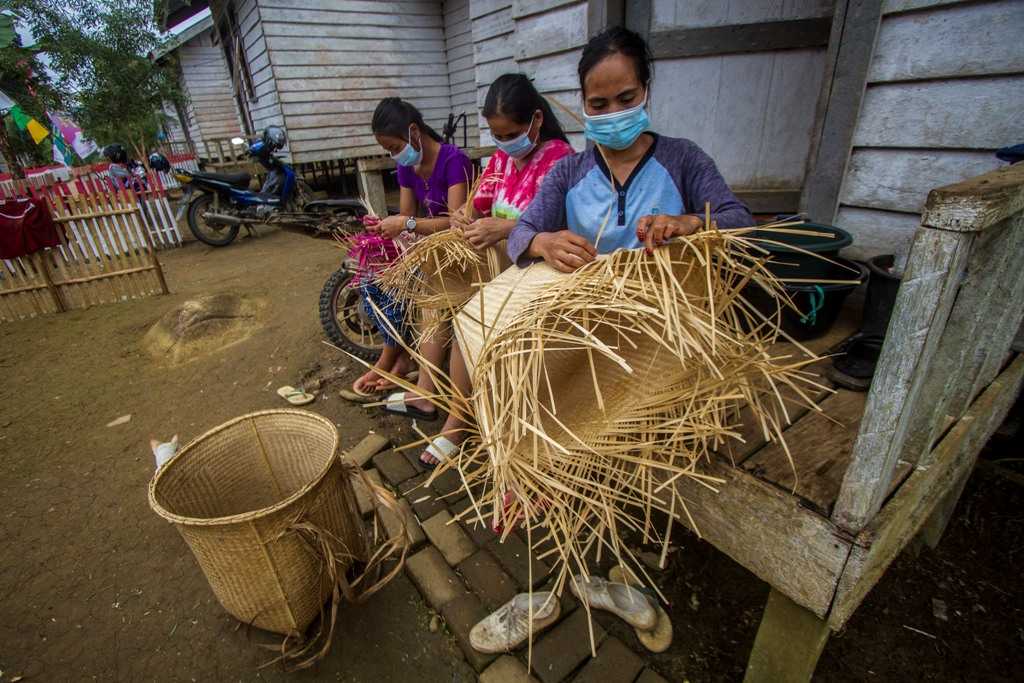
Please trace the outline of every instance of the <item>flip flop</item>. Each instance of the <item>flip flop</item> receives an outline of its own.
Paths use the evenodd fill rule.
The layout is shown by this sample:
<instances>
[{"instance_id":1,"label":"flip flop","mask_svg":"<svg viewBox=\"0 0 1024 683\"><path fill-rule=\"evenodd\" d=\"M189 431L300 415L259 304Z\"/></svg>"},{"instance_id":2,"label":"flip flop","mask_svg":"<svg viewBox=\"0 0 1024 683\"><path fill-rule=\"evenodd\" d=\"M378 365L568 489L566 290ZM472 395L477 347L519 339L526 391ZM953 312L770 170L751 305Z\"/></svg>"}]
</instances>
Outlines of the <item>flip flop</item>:
<instances>
[{"instance_id":1,"label":"flip flop","mask_svg":"<svg viewBox=\"0 0 1024 683\"><path fill-rule=\"evenodd\" d=\"M427 412L407 404L406 397L409 392L402 392L392 393L386 400L384 411L405 417L427 421L433 421L438 419L439 415L439 411Z\"/></svg>"},{"instance_id":2,"label":"flip flop","mask_svg":"<svg viewBox=\"0 0 1024 683\"><path fill-rule=\"evenodd\" d=\"M471 646L480 653L495 653L510 652L525 642L531 635L535 636L544 629L557 621L560 615L560 602L551 592L536 592L531 594L524 593L517 595L493 613L478 623L471 629L469 637ZM534 612L531 625L529 609L532 602Z\"/></svg>"},{"instance_id":3,"label":"flip flop","mask_svg":"<svg viewBox=\"0 0 1024 683\"><path fill-rule=\"evenodd\" d=\"M346 400L356 403L364 404L377 402L384 398L384 392L374 392L370 393L357 390L354 382L350 388L343 388L339 390L339 395Z\"/></svg>"},{"instance_id":4,"label":"flip flop","mask_svg":"<svg viewBox=\"0 0 1024 683\"><path fill-rule=\"evenodd\" d=\"M381 394L394 389L400 388L399 385L389 381L385 386L378 386L378 392ZM403 379L409 382L416 382L419 377L419 370L415 370L403 375Z\"/></svg>"},{"instance_id":5,"label":"flip flop","mask_svg":"<svg viewBox=\"0 0 1024 683\"><path fill-rule=\"evenodd\" d=\"M645 648L654 653L661 653L666 651L671 645L673 638L673 629L671 620L657 599L645 593L645 597L658 614L655 627L648 631L634 629L637 638ZM609 572L609 582L614 583L621 583L639 588L642 584L631 570L620 565L613 566Z\"/></svg>"},{"instance_id":6,"label":"flip flop","mask_svg":"<svg viewBox=\"0 0 1024 683\"><path fill-rule=\"evenodd\" d=\"M638 630L649 631L657 625L658 614L648 601L646 596L636 589L625 584L611 583L601 577L593 576L588 578L578 575L574 577L569 586L575 596L593 608L606 610L616 615Z\"/></svg>"},{"instance_id":7,"label":"flip flop","mask_svg":"<svg viewBox=\"0 0 1024 683\"><path fill-rule=\"evenodd\" d=\"M429 470L432 470L449 459L455 452L459 450L459 446L455 444L444 435L438 435L432 439L425 449L425 451L435 458L437 462L430 463L419 460L420 465Z\"/></svg>"},{"instance_id":8,"label":"flip flop","mask_svg":"<svg viewBox=\"0 0 1024 683\"><path fill-rule=\"evenodd\" d=\"M301 389L297 389L288 385L280 387L276 393L291 404L297 406L306 405L315 401L315 395Z\"/></svg>"}]
</instances>

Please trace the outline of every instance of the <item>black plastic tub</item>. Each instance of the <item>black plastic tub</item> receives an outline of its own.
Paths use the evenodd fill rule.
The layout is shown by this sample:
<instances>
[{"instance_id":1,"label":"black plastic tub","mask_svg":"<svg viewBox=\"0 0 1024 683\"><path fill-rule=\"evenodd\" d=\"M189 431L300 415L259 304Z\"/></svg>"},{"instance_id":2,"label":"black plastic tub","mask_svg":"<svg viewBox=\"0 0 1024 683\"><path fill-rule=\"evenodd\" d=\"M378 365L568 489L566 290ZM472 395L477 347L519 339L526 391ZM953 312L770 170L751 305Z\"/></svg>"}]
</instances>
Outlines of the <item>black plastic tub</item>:
<instances>
[{"instance_id":1,"label":"black plastic tub","mask_svg":"<svg viewBox=\"0 0 1024 683\"><path fill-rule=\"evenodd\" d=\"M744 297L764 315L771 317L776 315L778 309L781 304L781 326L784 331L795 339L803 341L821 336L830 329L838 317L845 299L856 287L868 280L868 268L862 264L835 256L834 261L849 268L845 268L833 263L824 262L825 268L819 268L822 280L851 280L851 284L818 284L812 283L786 284L785 289L798 310L783 305L754 283L744 289Z\"/></svg>"},{"instance_id":2,"label":"black plastic tub","mask_svg":"<svg viewBox=\"0 0 1024 683\"><path fill-rule=\"evenodd\" d=\"M849 233L838 227L812 223L804 223L784 228L790 232L780 233L758 230L751 234L752 238L759 240L769 240L774 243L759 241L755 243L770 252L771 258L765 266L779 279L836 279L829 274L835 266L816 256L821 256L831 259L836 259L840 250L852 244L853 238Z\"/></svg>"}]
</instances>

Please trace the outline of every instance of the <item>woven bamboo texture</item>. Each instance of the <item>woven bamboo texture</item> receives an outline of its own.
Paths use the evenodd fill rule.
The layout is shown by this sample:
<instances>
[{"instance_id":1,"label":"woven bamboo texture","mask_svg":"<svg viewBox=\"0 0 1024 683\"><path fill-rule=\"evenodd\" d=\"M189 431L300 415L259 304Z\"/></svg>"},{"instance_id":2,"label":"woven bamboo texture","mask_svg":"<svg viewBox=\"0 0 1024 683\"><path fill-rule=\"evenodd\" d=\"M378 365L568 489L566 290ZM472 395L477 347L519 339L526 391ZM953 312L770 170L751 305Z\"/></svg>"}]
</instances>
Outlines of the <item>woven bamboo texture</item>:
<instances>
[{"instance_id":1,"label":"woven bamboo texture","mask_svg":"<svg viewBox=\"0 0 1024 683\"><path fill-rule=\"evenodd\" d=\"M332 422L312 413L295 410L272 410L248 414L223 424L191 442L157 472L149 488L149 503L156 513L174 524L190 547L222 606L239 621L284 635L302 634L322 610L334 588L323 559L302 529L320 529L320 538L331 538L333 555L343 573L355 559L366 560L366 547L349 472L337 456L338 435Z\"/></svg>"},{"instance_id":2,"label":"woven bamboo texture","mask_svg":"<svg viewBox=\"0 0 1024 683\"><path fill-rule=\"evenodd\" d=\"M49 195L60 238L60 245L25 256L0 262L0 320L11 321L57 312L147 297L168 292L164 276L135 196L124 189L103 194L72 196Z\"/></svg>"}]
</instances>

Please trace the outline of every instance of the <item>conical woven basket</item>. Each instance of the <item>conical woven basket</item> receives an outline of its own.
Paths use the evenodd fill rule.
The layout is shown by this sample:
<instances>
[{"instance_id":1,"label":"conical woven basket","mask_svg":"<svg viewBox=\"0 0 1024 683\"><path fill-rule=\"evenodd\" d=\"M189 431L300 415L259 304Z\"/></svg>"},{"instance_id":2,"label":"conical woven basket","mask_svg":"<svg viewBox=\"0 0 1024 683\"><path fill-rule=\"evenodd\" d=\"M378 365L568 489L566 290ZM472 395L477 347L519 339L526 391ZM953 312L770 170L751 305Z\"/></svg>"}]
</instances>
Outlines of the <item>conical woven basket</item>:
<instances>
[{"instance_id":1,"label":"conical woven basket","mask_svg":"<svg viewBox=\"0 0 1024 683\"><path fill-rule=\"evenodd\" d=\"M174 524L188 543L222 606L238 620L272 632L290 635L302 633L318 615L334 590L325 559L305 533L312 528L329 540L340 572L366 555L365 542L348 470L337 456L338 435L333 423L315 414L296 410L270 410L244 415L215 428L191 442L157 472L149 487L149 503L157 514Z\"/></svg>"}]
</instances>

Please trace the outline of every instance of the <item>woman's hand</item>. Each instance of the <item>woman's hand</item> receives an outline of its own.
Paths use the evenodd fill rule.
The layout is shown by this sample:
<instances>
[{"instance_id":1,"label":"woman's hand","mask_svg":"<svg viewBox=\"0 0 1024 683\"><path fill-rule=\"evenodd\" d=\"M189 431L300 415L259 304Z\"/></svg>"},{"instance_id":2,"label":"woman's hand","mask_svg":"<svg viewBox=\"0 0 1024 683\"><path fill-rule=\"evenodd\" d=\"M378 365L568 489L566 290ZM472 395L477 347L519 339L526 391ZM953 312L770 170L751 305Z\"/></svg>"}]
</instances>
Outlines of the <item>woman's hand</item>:
<instances>
[{"instance_id":1,"label":"woman's hand","mask_svg":"<svg viewBox=\"0 0 1024 683\"><path fill-rule=\"evenodd\" d=\"M472 224L473 220L466 212L464 207L460 207L450 213L450 226L465 232L468 226Z\"/></svg>"},{"instance_id":2,"label":"woman's hand","mask_svg":"<svg viewBox=\"0 0 1024 683\"><path fill-rule=\"evenodd\" d=\"M516 221L491 217L484 217L476 220L463 229L465 237L474 248L481 250L497 243L506 238L514 227Z\"/></svg>"},{"instance_id":3,"label":"woman's hand","mask_svg":"<svg viewBox=\"0 0 1024 683\"><path fill-rule=\"evenodd\" d=\"M383 236L393 239L397 237L405 230L407 217L400 215L392 215L383 219L375 226L367 226L367 231L380 233Z\"/></svg>"},{"instance_id":4,"label":"woman's hand","mask_svg":"<svg viewBox=\"0 0 1024 683\"><path fill-rule=\"evenodd\" d=\"M647 215L638 219L636 231L637 238L645 244L646 250L650 253L655 246L659 246L668 242L670 238L677 236L684 236L693 234L701 229L703 222L699 217L692 215L675 216L671 215Z\"/></svg>"},{"instance_id":5,"label":"woman's hand","mask_svg":"<svg viewBox=\"0 0 1024 683\"><path fill-rule=\"evenodd\" d=\"M531 242L527 254L534 257L540 256L552 267L559 271L569 273L594 260L597 253L595 249L585 238L567 230L563 230L556 232L538 233Z\"/></svg>"}]
</instances>

